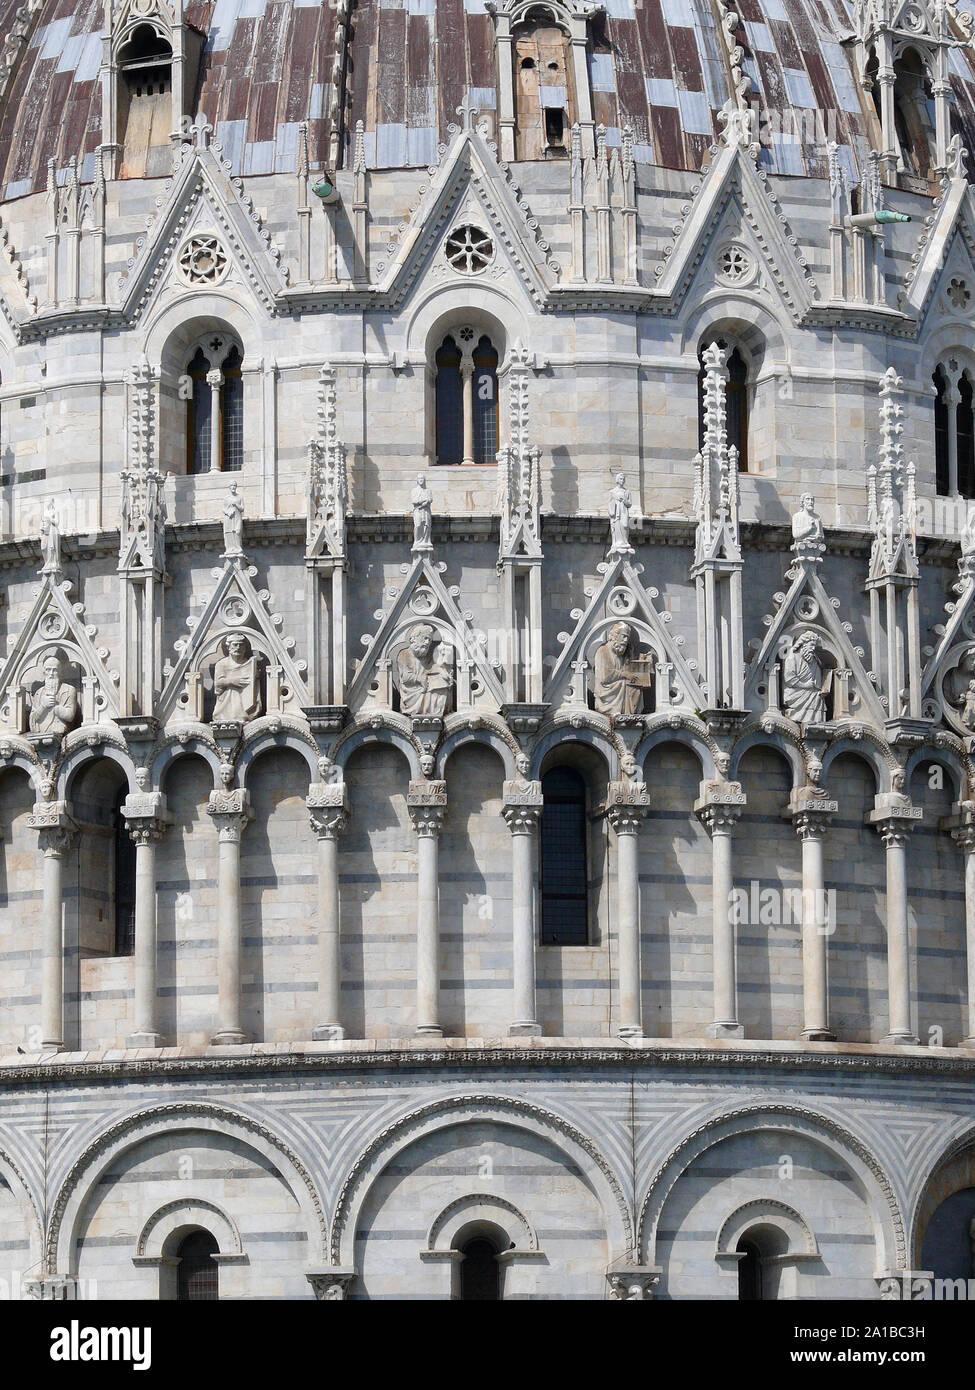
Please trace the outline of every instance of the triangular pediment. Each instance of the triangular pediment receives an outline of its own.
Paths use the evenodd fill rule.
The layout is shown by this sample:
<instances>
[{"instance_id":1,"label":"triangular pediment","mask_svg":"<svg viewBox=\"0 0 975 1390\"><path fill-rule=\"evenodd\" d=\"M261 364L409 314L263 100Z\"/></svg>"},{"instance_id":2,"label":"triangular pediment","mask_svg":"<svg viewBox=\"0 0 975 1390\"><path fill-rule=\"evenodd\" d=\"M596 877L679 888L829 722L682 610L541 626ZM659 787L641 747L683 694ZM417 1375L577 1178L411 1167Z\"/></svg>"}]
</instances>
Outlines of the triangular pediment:
<instances>
[{"instance_id":1,"label":"triangular pediment","mask_svg":"<svg viewBox=\"0 0 975 1390\"><path fill-rule=\"evenodd\" d=\"M164 666L165 685L159 700L159 719L162 724L175 720L209 722L214 716L213 674L216 663L227 655L227 640L237 636L244 638L249 651L247 659L256 658L255 683L251 707L241 722L268 714L283 713L301 716L302 707L308 704L303 662L296 662L293 655L294 640L281 635L282 620L269 609L270 596L266 590L257 591L252 580L258 571L242 557L226 557L222 569L212 571L216 582L199 617L188 619L191 634L176 641L177 660Z\"/></svg>"},{"instance_id":2,"label":"triangular pediment","mask_svg":"<svg viewBox=\"0 0 975 1390\"><path fill-rule=\"evenodd\" d=\"M952 588L958 597L945 603L945 622L934 625L928 642L921 650L926 661L921 677L922 713L924 717L944 721L960 735L969 738L975 733L975 708L968 698L970 682L975 681L975 575L971 559L963 559L961 572Z\"/></svg>"},{"instance_id":3,"label":"triangular pediment","mask_svg":"<svg viewBox=\"0 0 975 1390\"><path fill-rule=\"evenodd\" d=\"M955 314L969 322L975 306L975 205L970 186L964 177L952 178L936 212L933 225L925 229L923 242L913 274L901 298L899 308L918 320L918 327L922 326L932 305L942 300L945 315ZM952 279L962 281L964 288L952 290Z\"/></svg>"},{"instance_id":4,"label":"triangular pediment","mask_svg":"<svg viewBox=\"0 0 975 1390\"><path fill-rule=\"evenodd\" d=\"M784 660L800 635L811 632L817 639L820 663L825 671L832 670L829 700L833 707L831 718L870 719L881 727L887 717L879 697L863 663L864 652L852 641L852 626L840 618L837 603L829 594L819 575L817 561L796 560L786 577L791 581L786 594L776 594L777 611L765 618L766 630L764 637L749 644L753 654L747 665L745 688L745 708L758 712L778 709L788 715L777 691L769 692L769 683L775 676L774 667L779 666L779 678Z\"/></svg>"},{"instance_id":5,"label":"triangular pediment","mask_svg":"<svg viewBox=\"0 0 975 1390\"><path fill-rule=\"evenodd\" d=\"M512 274L538 306L543 306L558 279L559 267L533 227L530 212L506 165L499 164L493 147L473 125L458 132L397 239L387 247L388 259L378 263L377 291L392 308L398 305L423 274L431 274L444 281L454 279L470 284L480 278L499 279ZM484 230L491 244L491 254L485 266L465 270L459 257L452 258L445 248L449 238L459 227L472 224Z\"/></svg>"},{"instance_id":6,"label":"triangular pediment","mask_svg":"<svg viewBox=\"0 0 975 1390\"><path fill-rule=\"evenodd\" d=\"M719 146L669 250L655 288L658 294L670 298L674 312L687 295L699 271L707 276L709 289L716 278L733 289L736 270L733 261L726 268L719 264L703 265L712 249L720 257L724 245L746 247L755 259L755 275L745 267L739 288L752 290L759 280L782 300L795 321L800 321L820 292L765 176L758 170L747 148L734 144Z\"/></svg>"},{"instance_id":7,"label":"triangular pediment","mask_svg":"<svg viewBox=\"0 0 975 1390\"><path fill-rule=\"evenodd\" d=\"M206 289L236 277L270 313L278 296L287 286L287 277L280 263L280 258L239 178L235 177L218 144L208 144L206 123L194 127L196 143L176 146L177 167L156 203L158 208L119 288L120 309L127 319L138 318L166 286L174 284L184 289ZM213 237L212 266L189 244L194 237Z\"/></svg>"},{"instance_id":8,"label":"triangular pediment","mask_svg":"<svg viewBox=\"0 0 975 1390\"><path fill-rule=\"evenodd\" d=\"M58 570L42 575L27 618L10 647L0 673L0 727L22 733L50 732L31 723L32 696L43 683L43 663L54 654L62 664L62 680L76 693L69 727L114 719L120 712L118 693L119 675L107 667L108 649L96 645L97 629L86 622L83 605L71 600L72 585Z\"/></svg>"},{"instance_id":9,"label":"triangular pediment","mask_svg":"<svg viewBox=\"0 0 975 1390\"><path fill-rule=\"evenodd\" d=\"M642 664L646 669L655 713L667 708L699 710L707 704L694 663L683 655L683 638L670 632L671 614L656 607L657 590L645 588L641 578L643 566L620 553L599 564L600 582L587 590L587 607L571 612L576 624L571 633L558 634L563 647L545 687L544 700L554 709L595 705L591 674L595 669L595 653L607 642L611 628L624 622L631 630L632 640L628 656L637 671Z\"/></svg>"},{"instance_id":10,"label":"triangular pediment","mask_svg":"<svg viewBox=\"0 0 975 1390\"><path fill-rule=\"evenodd\" d=\"M373 638L363 638L367 648L355 671L347 700L354 713L367 708L390 709L399 705L402 713L414 713L405 707L399 688L400 655L409 651L411 631L423 625L430 629L432 649L428 664L439 673L443 698L429 705L438 716L451 712L478 709L495 712L501 708L505 698L499 669L487 658L485 634L474 629L471 613L460 610L458 587L446 585L441 577L446 567L426 554L417 554L404 570L404 584L390 596L389 606L375 614L379 625Z\"/></svg>"}]
</instances>

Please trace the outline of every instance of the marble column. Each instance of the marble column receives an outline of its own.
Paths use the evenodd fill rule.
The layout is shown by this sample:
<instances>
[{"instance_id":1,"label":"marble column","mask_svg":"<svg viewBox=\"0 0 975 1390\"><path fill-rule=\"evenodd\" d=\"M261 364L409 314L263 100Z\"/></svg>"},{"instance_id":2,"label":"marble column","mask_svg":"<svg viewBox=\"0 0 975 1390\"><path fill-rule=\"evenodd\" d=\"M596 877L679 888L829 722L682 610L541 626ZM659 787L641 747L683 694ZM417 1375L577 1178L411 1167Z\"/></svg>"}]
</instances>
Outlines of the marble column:
<instances>
[{"instance_id":1,"label":"marble column","mask_svg":"<svg viewBox=\"0 0 975 1390\"><path fill-rule=\"evenodd\" d=\"M417 875L418 901L417 930L417 999L416 1034L438 1036L442 1034L439 1016L440 931L439 922L439 880L438 863L439 837L446 811L446 782L418 780L410 782L408 807L417 837L418 870Z\"/></svg>"},{"instance_id":2,"label":"marble column","mask_svg":"<svg viewBox=\"0 0 975 1390\"><path fill-rule=\"evenodd\" d=\"M735 827L745 807L746 799L739 783L710 781L702 783L700 799L695 803L695 811L710 836L712 845L712 952L714 1021L708 1028L708 1036L716 1038L741 1038L745 1034L737 1014L736 951L735 928L732 912L733 871L732 866L732 839Z\"/></svg>"},{"instance_id":3,"label":"marble column","mask_svg":"<svg viewBox=\"0 0 975 1390\"><path fill-rule=\"evenodd\" d=\"M344 782L313 784L306 799L312 830L318 841L319 993L318 1013L321 1021L313 1028L313 1040L337 1041L346 1036L341 1022L340 895L338 860L338 840L348 823L349 805L348 794Z\"/></svg>"},{"instance_id":4,"label":"marble column","mask_svg":"<svg viewBox=\"0 0 975 1390\"><path fill-rule=\"evenodd\" d=\"M910 984L910 948L906 862L908 838L914 824L922 818L922 808L913 806L903 794L895 792L876 796L874 809L866 818L880 834L886 850L886 896L889 1030L883 1041L893 1044L916 1045L919 1039L911 1023Z\"/></svg>"},{"instance_id":5,"label":"marble column","mask_svg":"<svg viewBox=\"0 0 975 1390\"><path fill-rule=\"evenodd\" d=\"M607 813L617 838L618 1000L618 1032L620 1037L642 1037L641 938L639 871L639 830L650 806L645 784L617 782L609 785Z\"/></svg>"},{"instance_id":6,"label":"marble column","mask_svg":"<svg viewBox=\"0 0 975 1390\"><path fill-rule=\"evenodd\" d=\"M829 799L817 788L801 788L794 792L790 802L789 812L801 844L802 866L802 908L803 1038L808 1041L833 1041L836 1035L828 1027L828 939L836 924L829 920L824 885L823 849L830 818L838 809L838 803Z\"/></svg>"},{"instance_id":7,"label":"marble column","mask_svg":"<svg viewBox=\"0 0 975 1390\"><path fill-rule=\"evenodd\" d=\"M219 841L218 876L218 1022L211 1042L217 1044L240 1044L248 1040L242 1026L240 871L240 844L242 835L252 815L247 789L211 791L208 812L217 829Z\"/></svg>"},{"instance_id":8,"label":"marble column","mask_svg":"<svg viewBox=\"0 0 975 1390\"><path fill-rule=\"evenodd\" d=\"M155 846L170 822L163 793L131 793L123 803L122 814L136 849L134 997L134 1031L127 1039L127 1046L134 1048L162 1047L164 1039L158 1029L157 1010L157 916Z\"/></svg>"},{"instance_id":9,"label":"marble column","mask_svg":"<svg viewBox=\"0 0 975 1390\"><path fill-rule=\"evenodd\" d=\"M536 988L534 885L537 836L543 801L540 782L519 779L504 782L502 811L512 837L513 1020L508 1031L511 1036L539 1035L542 1029L537 1019Z\"/></svg>"},{"instance_id":10,"label":"marble column","mask_svg":"<svg viewBox=\"0 0 975 1390\"><path fill-rule=\"evenodd\" d=\"M961 1046L975 1048L975 803L963 803L958 823L951 828L952 837L964 851L965 879L965 906L967 965L967 998L966 1033Z\"/></svg>"},{"instance_id":11,"label":"marble column","mask_svg":"<svg viewBox=\"0 0 975 1390\"><path fill-rule=\"evenodd\" d=\"M66 802L36 803L28 824L38 831L40 851L43 857L42 891L43 895L41 940L42 945L40 1047L61 1050L64 1046L64 944L63 921L63 862L78 829L68 811Z\"/></svg>"}]
</instances>

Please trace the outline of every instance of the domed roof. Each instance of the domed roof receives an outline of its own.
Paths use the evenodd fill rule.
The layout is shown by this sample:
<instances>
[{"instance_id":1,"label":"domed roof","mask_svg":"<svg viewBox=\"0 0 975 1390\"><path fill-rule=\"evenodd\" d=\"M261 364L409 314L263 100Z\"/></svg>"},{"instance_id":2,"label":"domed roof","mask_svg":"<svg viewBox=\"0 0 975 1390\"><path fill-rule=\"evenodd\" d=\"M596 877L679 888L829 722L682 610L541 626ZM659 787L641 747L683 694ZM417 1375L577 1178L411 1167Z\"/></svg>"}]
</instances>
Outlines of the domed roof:
<instances>
[{"instance_id":1,"label":"domed roof","mask_svg":"<svg viewBox=\"0 0 975 1390\"><path fill-rule=\"evenodd\" d=\"M206 37L198 100L236 172L246 175L293 171L298 122L309 121L313 162L327 162L337 56L346 46L335 4L301 0L185 0L185 19ZM483 0L359 0L352 8L352 33L343 59L347 101L342 137L346 150L356 121L364 122L367 164L378 169L429 165L466 95L485 114L498 108L495 26ZM608 143L617 143L624 124L633 127L637 160L679 169L698 170L718 128L716 117L731 93L731 69L720 23L725 0L609 0L591 21L588 59L595 121L606 126ZM763 163L771 172L825 177L827 139L850 149L849 161L861 167L868 145L864 98L853 65L854 0L735 0L744 68L767 124ZM83 179L90 178L95 148L103 141L100 84L104 0L39 0L29 23L26 50L13 69L0 111L0 182L6 199L44 188L49 158L62 170L77 155ZM956 124L969 148L975 148L975 67L971 50L956 49L950 57ZM11 34L22 0L0 0L0 33ZM956 9L971 13L974 0L958 0Z\"/></svg>"}]
</instances>

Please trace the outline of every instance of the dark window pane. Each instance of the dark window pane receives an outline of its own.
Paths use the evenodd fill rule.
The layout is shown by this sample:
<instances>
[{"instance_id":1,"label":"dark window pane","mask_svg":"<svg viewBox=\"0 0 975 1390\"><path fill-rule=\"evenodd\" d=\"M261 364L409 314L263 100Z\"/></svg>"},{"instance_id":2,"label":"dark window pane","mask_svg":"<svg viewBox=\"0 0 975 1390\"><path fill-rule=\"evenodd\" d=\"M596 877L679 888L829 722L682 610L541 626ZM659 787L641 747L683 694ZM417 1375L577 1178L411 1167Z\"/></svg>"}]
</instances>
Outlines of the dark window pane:
<instances>
[{"instance_id":1,"label":"dark window pane","mask_svg":"<svg viewBox=\"0 0 975 1390\"><path fill-rule=\"evenodd\" d=\"M945 401L947 389L947 381L943 368L939 366L934 373L933 380L937 394L934 407L935 431L936 492L940 495L947 495L949 491L949 438L948 407Z\"/></svg>"},{"instance_id":2,"label":"dark window pane","mask_svg":"<svg viewBox=\"0 0 975 1390\"><path fill-rule=\"evenodd\" d=\"M739 467L741 471L748 471L747 433L747 366L737 347L728 359L727 408L727 430L729 447L737 447L739 454Z\"/></svg>"},{"instance_id":3,"label":"dark window pane","mask_svg":"<svg viewBox=\"0 0 975 1390\"><path fill-rule=\"evenodd\" d=\"M218 1299L218 1268L213 1258L219 1249L215 1239L208 1231L195 1231L185 1237L178 1248L177 1299L181 1301L212 1301Z\"/></svg>"},{"instance_id":4,"label":"dark window pane","mask_svg":"<svg viewBox=\"0 0 975 1390\"><path fill-rule=\"evenodd\" d=\"M588 940L587 820L585 785L581 777L570 768L560 767L552 770L542 779L543 807L541 822L541 894L542 900L541 941L546 944L585 945Z\"/></svg>"},{"instance_id":5,"label":"dark window pane","mask_svg":"<svg viewBox=\"0 0 975 1390\"><path fill-rule=\"evenodd\" d=\"M114 871L115 892L114 953L117 957L134 955L135 943L135 871L136 849L121 813L121 806L126 794L124 787L116 800L114 819L114 843L115 859Z\"/></svg>"},{"instance_id":6,"label":"dark window pane","mask_svg":"<svg viewBox=\"0 0 975 1390\"><path fill-rule=\"evenodd\" d=\"M464 1246L460 1274L462 1301L500 1301L500 1270L494 1245L488 1239L472 1239Z\"/></svg>"},{"instance_id":7,"label":"dark window pane","mask_svg":"<svg viewBox=\"0 0 975 1390\"><path fill-rule=\"evenodd\" d=\"M199 348L187 368L192 385L192 396L187 402L187 471L194 474L208 472L211 467L211 427L212 391L206 379L209 364Z\"/></svg>"},{"instance_id":8,"label":"dark window pane","mask_svg":"<svg viewBox=\"0 0 975 1390\"><path fill-rule=\"evenodd\" d=\"M975 497L975 420L973 420L973 387L968 375L964 373L959 382L959 392L960 398L956 413L957 425L958 486L961 496L970 499Z\"/></svg>"},{"instance_id":9,"label":"dark window pane","mask_svg":"<svg viewBox=\"0 0 975 1390\"><path fill-rule=\"evenodd\" d=\"M243 463L243 387L241 371L242 359L238 348L234 345L222 366L224 381L221 391L221 439L222 471L240 471Z\"/></svg>"},{"instance_id":10,"label":"dark window pane","mask_svg":"<svg viewBox=\"0 0 975 1390\"><path fill-rule=\"evenodd\" d=\"M479 463L490 463L495 461L498 450L498 386L497 377L498 355L487 336L481 338L473 357L474 370L473 385L473 414L474 462Z\"/></svg>"},{"instance_id":11,"label":"dark window pane","mask_svg":"<svg viewBox=\"0 0 975 1390\"><path fill-rule=\"evenodd\" d=\"M436 356L436 455L438 464L460 464L463 454L463 390L460 366L461 354L453 338L448 335Z\"/></svg>"}]
</instances>

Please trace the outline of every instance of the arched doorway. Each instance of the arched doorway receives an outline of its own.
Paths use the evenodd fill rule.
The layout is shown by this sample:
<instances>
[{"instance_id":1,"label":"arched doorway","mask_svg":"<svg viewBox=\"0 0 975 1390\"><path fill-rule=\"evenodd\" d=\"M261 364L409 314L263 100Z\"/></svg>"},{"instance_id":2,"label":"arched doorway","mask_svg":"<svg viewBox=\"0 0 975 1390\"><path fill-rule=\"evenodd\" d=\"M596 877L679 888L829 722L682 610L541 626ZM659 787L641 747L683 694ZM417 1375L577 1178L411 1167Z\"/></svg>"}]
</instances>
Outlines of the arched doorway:
<instances>
[{"instance_id":1,"label":"arched doorway","mask_svg":"<svg viewBox=\"0 0 975 1390\"><path fill-rule=\"evenodd\" d=\"M736 1252L740 1256L738 1264L738 1301L774 1301L778 1298L782 1259L789 1251L789 1240L785 1232L773 1225L760 1225L752 1227L743 1234L737 1243Z\"/></svg>"},{"instance_id":2,"label":"arched doorway","mask_svg":"<svg viewBox=\"0 0 975 1390\"><path fill-rule=\"evenodd\" d=\"M494 1240L484 1235L476 1235L465 1242L461 1249L463 1257L460 1267L460 1301L501 1301L501 1271L498 1261L499 1249Z\"/></svg>"},{"instance_id":3,"label":"arched doorway","mask_svg":"<svg viewBox=\"0 0 975 1390\"><path fill-rule=\"evenodd\" d=\"M218 1267L214 1257L218 1252L218 1243L211 1233L201 1228L191 1232L181 1240L176 1250L177 1268L177 1301L214 1301L219 1299L218 1278Z\"/></svg>"}]
</instances>

